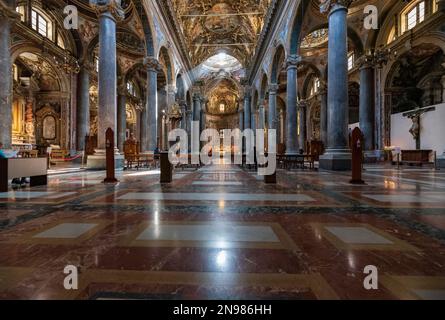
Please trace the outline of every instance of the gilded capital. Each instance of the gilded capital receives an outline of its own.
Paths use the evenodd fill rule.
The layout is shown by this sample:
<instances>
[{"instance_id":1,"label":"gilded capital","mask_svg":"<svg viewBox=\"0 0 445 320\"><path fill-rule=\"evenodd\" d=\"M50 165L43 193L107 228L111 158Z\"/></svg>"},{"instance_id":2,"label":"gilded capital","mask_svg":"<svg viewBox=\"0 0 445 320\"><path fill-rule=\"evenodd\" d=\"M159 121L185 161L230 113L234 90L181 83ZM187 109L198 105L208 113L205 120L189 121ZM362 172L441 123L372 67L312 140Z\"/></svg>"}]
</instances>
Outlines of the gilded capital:
<instances>
[{"instance_id":1,"label":"gilded capital","mask_svg":"<svg viewBox=\"0 0 445 320\"><path fill-rule=\"evenodd\" d=\"M360 69L373 68L375 64L375 61L374 56L370 55L363 55L357 60L357 64L358 64Z\"/></svg>"},{"instance_id":2,"label":"gilded capital","mask_svg":"<svg viewBox=\"0 0 445 320\"><path fill-rule=\"evenodd\" d=\"M301 56L295 55L290 55L287 59L285 63L285 65L286 69L290 69L295 68L295 69L297 68L299 64L302 60Z\"/></svg>"},{"instance_id":3,"label":"gilded capital","mask_svg":"<svg viewBox=\"0 0 445 320\"><path fill-rule=\"evenodd\" d=\"M157 59L153 57L149 56L150 57L145 57L143 63L147 70L148 71L150 71L158 73L162 71L162 67Z\"/></svg>"},{"instance_id":4,"label":"gilded capital","mask_svg":"<svg viewBox=\"0 0 445 320\"><path fill-rule=\"evenodd\" d=\"M349 8L349 7L353 1L354 0L320 0L320 12L323 13L330 13L333 8L340 7Z\"/></svg>"},{"instance_id":5,"label":"gilded capital","mask_svg":"<svg viewBox=\"0 0 445 320\"><path fill-rule=\"evenodd\" d=\"M277 84L270 84L268 90L269 88L269 94L277 94L279 87L279 85Z\"/></svg>"},{"instance_id":6,"label":"gilded capital","mask_svg":"<svg viewBox=\"0 0 445 320\"><path fill-rule=\"evenodd\" d=\"M122 8L121 4L121 0L92 0L94 1L90 1L91 5L95 9L96 13L99 17L102 15L106 14L110 14L117 22L122 21L124 18L124 11Z\"/></svg>"}]
</instances>

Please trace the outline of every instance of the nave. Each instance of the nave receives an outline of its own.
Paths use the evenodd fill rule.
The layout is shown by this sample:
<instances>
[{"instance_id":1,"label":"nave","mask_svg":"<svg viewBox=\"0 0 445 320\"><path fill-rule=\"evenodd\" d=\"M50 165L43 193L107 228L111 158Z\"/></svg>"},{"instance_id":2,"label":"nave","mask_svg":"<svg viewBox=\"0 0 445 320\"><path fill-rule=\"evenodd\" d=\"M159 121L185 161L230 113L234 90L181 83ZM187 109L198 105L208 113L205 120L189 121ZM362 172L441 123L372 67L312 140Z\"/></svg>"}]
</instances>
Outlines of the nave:
<instances>
[{"instance_id":1,"label":"nave","mask_svg":"<svg viewBox=\"0 0 445 320\"><path fill-rule=\"evenodd\" d=\"M445 228L444 207L445 173L426 169L408 169L398 171L380 166L368 166L365 172L366 186L351 186L348 174L328 172L278 171L278 185L266 185L256 173L236 166L219 163L204 167L197 171L176 170L172 185L159 185L159 170L119 172L120 183L115 187L102 184L104 172L82 172L50 176L48 186L0 193L2 218L0 225L0 297L6 299L300 299L444 299ZM63 269L70 264L79 267L79 291L63 290ZM363 290L364 268L368 265L376 265L379 271L379 289Z\"/></svg>"}]
</instances>

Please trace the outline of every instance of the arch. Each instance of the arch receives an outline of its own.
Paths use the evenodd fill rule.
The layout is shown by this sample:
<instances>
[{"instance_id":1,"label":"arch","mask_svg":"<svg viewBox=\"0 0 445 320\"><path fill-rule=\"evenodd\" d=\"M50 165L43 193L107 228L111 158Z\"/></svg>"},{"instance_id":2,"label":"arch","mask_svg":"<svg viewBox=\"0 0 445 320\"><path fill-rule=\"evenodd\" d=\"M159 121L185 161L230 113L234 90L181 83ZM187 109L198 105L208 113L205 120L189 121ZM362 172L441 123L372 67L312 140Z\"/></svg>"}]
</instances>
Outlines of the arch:
<instances>
[{"instance_id":1,"label":"arch","mask_svg":"<svg viewBox=\"0 0 445 320\"><path fill-rule=\"evenodd\" d=\"M259 97L260 101L258 102L262 103L266 98L268 90L268 78L266 73L264 73L261 82L261 84Z\"/></svg>"},{"instance_id":2,"label":"arch","mask_svg":"<svg viewBox=\"0 0 445 320\"><path fill-rule=\"evenodd\" d=\"M298 14L292 31L290 42L290 54L297 55L299 52L301 41L308 35L317 30L322 29L328 28L328 22L318 25L310 30L304 35L302 29L303 19L298 19ZM364 52L364 46L362 40L360 36L354 28L348 26L347 30L348 38L351 41L358 56L362 55ZM303 0L302 3L304 6L305 1ZM300 5L299 11L301 7Z\"/></svg>"},{"instance_id":3,"label":"arch","mask_svg":"<svg viewBox=\"0 0 445 320\"><path fill-rule=\"evenodd\" d=\"M41 48L36 47L31 45L27 46L22 45L18 48L13 48L11 55L11 59L14 64L20 55L27 53L37 56L46 62L57 76L58 77L59 89L58 91L66 93L70 92L71 89L70 82L67 76L62 70L58 69L53 66L54 62L43 56Z\"/></svg>"},{"instance_id":4,"label":"arch","mask_svg":"<svg viewBox=\"0 0 445 320\"><path fill-rule=\"evenodd\" d=\"M141 18L141 23L143 30L145 40L146 48L146 55L149 56L155 56L155 49L154 45L153 36L151 24L150 19L149 21L148 16L143 4L143 1L139 0L138 0L133 1L133 2L135 9L139 14L140 20Z\"/></svg>"},{"instance_id":5,"label":"arch","mask_svg":"<svg viewBox=\"0 0 445 320\"><path fill-rule=\"evenodd\" d=\"M271 83L276 84L278 84L280 71L282 70L282 66L285 59L285 55L286 55L284 47L281 45L277 47L273 60L271 74L270 79L271 77Z\"/></svg>"},{"instance_id":6,"label":"arch","mask_svg":"<svg viewBox=\"0 0 445 320\"><path fill-rule=\"evenodd\" d=\"M304 13L308 11L309 6L312 0L302 0L299 5L296 11L292 28L290 35L289 44L289 49L290 47L289 54L292 55L297 55L299 52L299 48L300 42L302 38L301 36L303 27L303 21L302 17L304 17Z\"/></svg>"},{"instance_id":7,"label":"arch","mask_svg":"<svg viewBox=\"0 0 445 320\"><path fill-rule=\"evenodd\" d=\"M177 78L176 79L176 88L177 86L176 99L178 101L184 101L186 97L185 98L185 93L184 82L183 78L181 74L178 74Z\"/></svg>"},{"instance_id":8,"label":"arch","mask_svg":"<svg viewBox=\"0 0 445 320\"><path fill-rule=\"evenodd\" d=\"M173 79L174 71L172 61L169 50L166 47L162 46L159 51L158 59L160 63L164 66L165 70L166 80L168 85L173 84Z\"/></svg>"}]
</instances>

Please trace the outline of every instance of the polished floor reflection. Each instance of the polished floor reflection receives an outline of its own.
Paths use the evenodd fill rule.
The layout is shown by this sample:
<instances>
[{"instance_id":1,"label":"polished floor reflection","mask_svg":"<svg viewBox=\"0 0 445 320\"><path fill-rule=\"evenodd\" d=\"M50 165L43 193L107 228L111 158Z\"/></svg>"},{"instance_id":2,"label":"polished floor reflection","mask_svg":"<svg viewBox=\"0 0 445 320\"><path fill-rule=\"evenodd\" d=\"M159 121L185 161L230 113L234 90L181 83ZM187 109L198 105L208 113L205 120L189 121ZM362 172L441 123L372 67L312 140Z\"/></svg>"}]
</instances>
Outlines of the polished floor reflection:
<instances>
[{"instance_id":1,"label":"polished floor reflection","mask_svg":"<svg viewBox=\"0 0 445 320\"><path fill-rule=\"evenodd\" d=\"M383 167L368 167L364 176L367 184L363 186L350 186L348 174L310 171L279 171L277 185L266 185L260 175L229 165L217 164L197 170L176 171L173 184L159 185L159 171L126 171L120 173L118 185L103 185L104 173L82 171L51 176L48 186L0 193L0 298L43 299L253 299L445 299L445 172L426 169L397 170ZM65 291L63 270L68 264L79 267L79 290ZM366 290L363 285L366 265L376 266L379 273L379 286L377 290Z\"/></svg>"}]
</instances>

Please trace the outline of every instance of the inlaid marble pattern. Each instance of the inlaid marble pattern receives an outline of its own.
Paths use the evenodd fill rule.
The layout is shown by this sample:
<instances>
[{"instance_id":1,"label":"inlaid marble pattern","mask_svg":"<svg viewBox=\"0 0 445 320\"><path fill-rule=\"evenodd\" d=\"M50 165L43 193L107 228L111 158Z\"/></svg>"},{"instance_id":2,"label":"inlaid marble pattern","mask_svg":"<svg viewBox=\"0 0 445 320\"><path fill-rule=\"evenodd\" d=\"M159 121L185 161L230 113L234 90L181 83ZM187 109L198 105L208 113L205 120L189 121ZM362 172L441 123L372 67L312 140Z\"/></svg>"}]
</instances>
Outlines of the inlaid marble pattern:
<instances>
[{"instance_id":1,"label":"inlaid marble pattern","mask_svg":"<svg viewBox=\"0 0 445 320\"><path fill-rule=\"evenodd\" d=\"M0 194L0 299L238 299L445 299L445 199L444 174L430 170L397 170L375 166L366 167L364 178L367 184L359 187L349 184L350 174L304 170L278 171L276 185L267 185L256 172L229 165L215 165L197 170L177 170L171 184L159 185L159 170L130 170L117 173L118 184L102 184L105 173L80 171L49 177L49 186L23 189ZM63 290L63 268L70 263L80 268L79 291ZM367 264L377 266L379 273L379 290L367 290L363 288L364 268Z\"/></svg>"}]
</instances>

